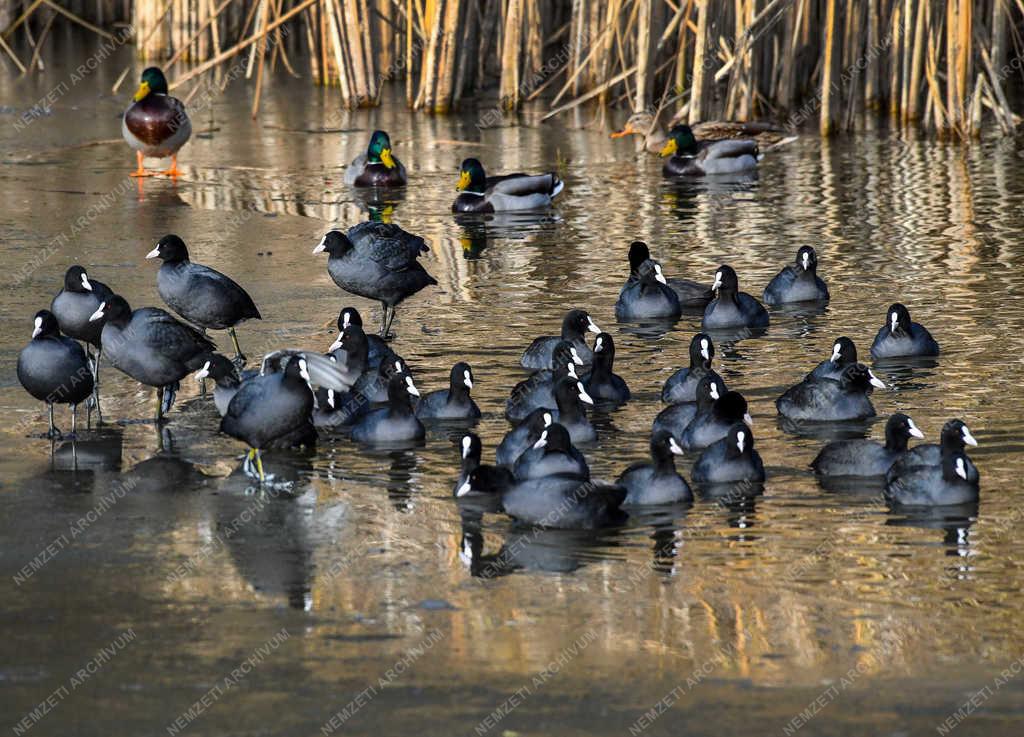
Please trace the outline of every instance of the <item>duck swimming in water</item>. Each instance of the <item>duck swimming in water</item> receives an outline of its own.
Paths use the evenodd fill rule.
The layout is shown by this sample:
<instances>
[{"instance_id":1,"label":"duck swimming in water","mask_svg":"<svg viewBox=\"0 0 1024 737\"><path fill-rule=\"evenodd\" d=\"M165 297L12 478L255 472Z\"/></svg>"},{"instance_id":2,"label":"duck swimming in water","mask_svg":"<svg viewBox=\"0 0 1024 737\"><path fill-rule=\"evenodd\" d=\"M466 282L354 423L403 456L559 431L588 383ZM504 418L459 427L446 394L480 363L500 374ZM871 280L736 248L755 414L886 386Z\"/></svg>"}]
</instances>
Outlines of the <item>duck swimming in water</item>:
<instances>
[{"instance_id":1,"label":"duck swimming in water","mask_svg":"<svg viewBox=\"0 0 1024 737\"><path fill-rule=\"evenodd\" d=\"M481 163L475 157L463 160L456 188L460 193L453 204L452 211L456 213L491 213L500 211L539 210L550 207L553 199L563 190L565 184L552 172L535 175L520 173L487 177Z\"/></svg>"},{"instance_id":2,"label":"duck swimming in water","mask_svg":"<svg viewBox=\"0 0 1024 737\"><path fill-rule=\"evenodd\" d=\"M404 165L393 155L391 142L387 133L377 129L372 135L366 153L358 155L346 169L344 180L349 186L364 188L400 187L407 185L407 174Z\"/></svg>"},{"instance_id":3,"label":"duck swimming in water","mask_svg":"<svg viewBox=\"0 0 1024 737\"><path fill-rule=\"evenodd\" d=\"M660 152L661 156L667 159L663 167L663 176L668 177L699 177L713 175L730 175L750 173L756 170L757 164L761 157L757 142L751 139L734 139L718 141L698 141L688 125L676 125L671 130L667 141Z\"/></svg>"}]
</instances>

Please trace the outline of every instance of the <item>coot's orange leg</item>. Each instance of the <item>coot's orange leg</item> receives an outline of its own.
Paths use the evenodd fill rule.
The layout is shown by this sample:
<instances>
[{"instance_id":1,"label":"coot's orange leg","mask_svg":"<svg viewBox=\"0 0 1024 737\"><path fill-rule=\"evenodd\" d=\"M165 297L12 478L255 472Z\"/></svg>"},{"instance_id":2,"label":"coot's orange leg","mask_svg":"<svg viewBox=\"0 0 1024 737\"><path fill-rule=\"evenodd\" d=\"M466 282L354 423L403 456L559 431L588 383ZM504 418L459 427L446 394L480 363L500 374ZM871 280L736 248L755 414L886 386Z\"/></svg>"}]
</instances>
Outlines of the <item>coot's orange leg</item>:
<instances>
[{"instance_id":1,"label":"coot's orange leg","mask_svg":"<svg viewBox=\"0 0 1024 737\"><path fill-rule=\"evenodd\" d=\"M141 151L136 151L137 159L137 169L129 175L133 177L143 177L152 176L152 174L145 171L143 164L144 157Z\"/></svg>"},{"instance_id":2,"label":"coot's orange leg","mask_svg":"<svg viewBox=\"0 0 1024 737\"><path fill-rule=\"evenodd\" d=\"M181 175L181 171L177 169L176 154L172 154L171 158L172 160L171 167L165 171L161 172L164 175L172 177L177 177Z\"/></svg>"}]
</instances>

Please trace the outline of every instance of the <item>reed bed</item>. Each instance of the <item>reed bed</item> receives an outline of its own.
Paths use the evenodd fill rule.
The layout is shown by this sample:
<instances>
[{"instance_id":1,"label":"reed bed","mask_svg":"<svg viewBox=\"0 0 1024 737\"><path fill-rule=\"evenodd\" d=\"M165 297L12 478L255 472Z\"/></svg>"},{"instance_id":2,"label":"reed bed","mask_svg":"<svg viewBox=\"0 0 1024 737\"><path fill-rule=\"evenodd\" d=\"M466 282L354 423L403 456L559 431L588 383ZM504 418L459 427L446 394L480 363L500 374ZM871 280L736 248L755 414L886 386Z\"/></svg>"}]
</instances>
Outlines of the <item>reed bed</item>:
<instances>
[{"instance_id":1,"label":"reed bed","mask_svg":"<svg viewBox=\"0 0 1024 737\"><path fill-rule=\"evenodd\" d=\"M244 58L245 76L253 80L255 116L266 74L288 74L338 89L340 107L374 106L386 82L402 80L409 108L443 114L471 97L498 95L494 110L512 114L528 101L541 99L549 117L579 108L593 110L600 122L610 107L653 112L662 120L770 119L793 128L816 124L823 135L856 128L884 114L895 124L963 138L976 136L991 121L1004 133L1012 133L1020 121L1010 102L1021 81L1021 27L1024 22L1024 0L104 0L76 8L60 0L24 0L8 9L0 50L24 73L31 69L55 15L99 33L116 21L131 22L138 56L171 69L172 87L180 87ZM28 65L12 44L18 33L25 34L31 53ZM488 122L499 123L502 116L487 114Z\"/></svg>"}]
</instances>

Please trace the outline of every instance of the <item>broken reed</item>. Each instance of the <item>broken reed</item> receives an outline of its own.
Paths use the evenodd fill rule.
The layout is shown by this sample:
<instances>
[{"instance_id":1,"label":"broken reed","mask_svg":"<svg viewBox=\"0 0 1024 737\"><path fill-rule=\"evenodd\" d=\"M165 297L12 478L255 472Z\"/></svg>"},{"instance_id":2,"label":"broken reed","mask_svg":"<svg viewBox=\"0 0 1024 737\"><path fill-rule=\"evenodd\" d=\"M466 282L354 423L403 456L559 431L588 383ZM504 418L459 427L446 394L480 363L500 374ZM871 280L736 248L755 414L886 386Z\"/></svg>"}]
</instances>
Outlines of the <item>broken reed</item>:
<instances>
[{"instance_id":1,"label":"broken reed","mask_svg":"<svg viewBox=\"0 0 1024 737\"><path fill-rule=\"evenodd\" d=\"M856 127L877 111L886 111L897 123L964 137L978 134L987 113L1006 134L1020 121L1009 106L1007 88L1019 76L1024 1L1013 0L134 0L131 12L140 57L172 68L173 87L199 76L177 65L197 61L203 73L244 54L246 77L255 77L254 115L257 109L265 73L286 73L339 89L344 107L375 106L384 81L402 79L409 107L434 112L449 111L465 98L497 83L502 110L516 110L523 102L544 96L552 112L571 110L585 104L662 112L690 122L715 119L775 119L793 126L816 123L823 135ZM29 18L21 27L38 35L43 18ZM31 8L49 8L52 0L24 0Z\"/></svg>"}]
</instances>

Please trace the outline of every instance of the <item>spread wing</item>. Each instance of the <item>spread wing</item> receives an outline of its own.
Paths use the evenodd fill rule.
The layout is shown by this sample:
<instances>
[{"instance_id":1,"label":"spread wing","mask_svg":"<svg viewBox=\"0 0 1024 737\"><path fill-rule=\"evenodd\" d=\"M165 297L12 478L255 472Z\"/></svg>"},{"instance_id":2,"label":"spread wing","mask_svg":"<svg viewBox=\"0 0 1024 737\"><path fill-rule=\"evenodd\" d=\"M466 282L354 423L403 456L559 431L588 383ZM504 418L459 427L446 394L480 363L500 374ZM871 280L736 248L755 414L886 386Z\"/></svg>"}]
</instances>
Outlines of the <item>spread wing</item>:
<instances>
[{"instance_id":1,"label":"spread wing","mask_svg":"<svg viewBox=\"0 0 1024 737\"><path fill-rule=\"evenodd\" d=\"M354 383L358 377L346 371L330 358L315 352L296 349L282 349L266 355L263 360L261 368L261 374L267 374L282 371L289 358L296 355L303 357L306 361L310 383L314 386L337 391L347 391Z\"/></svg>"}]
</instances>

